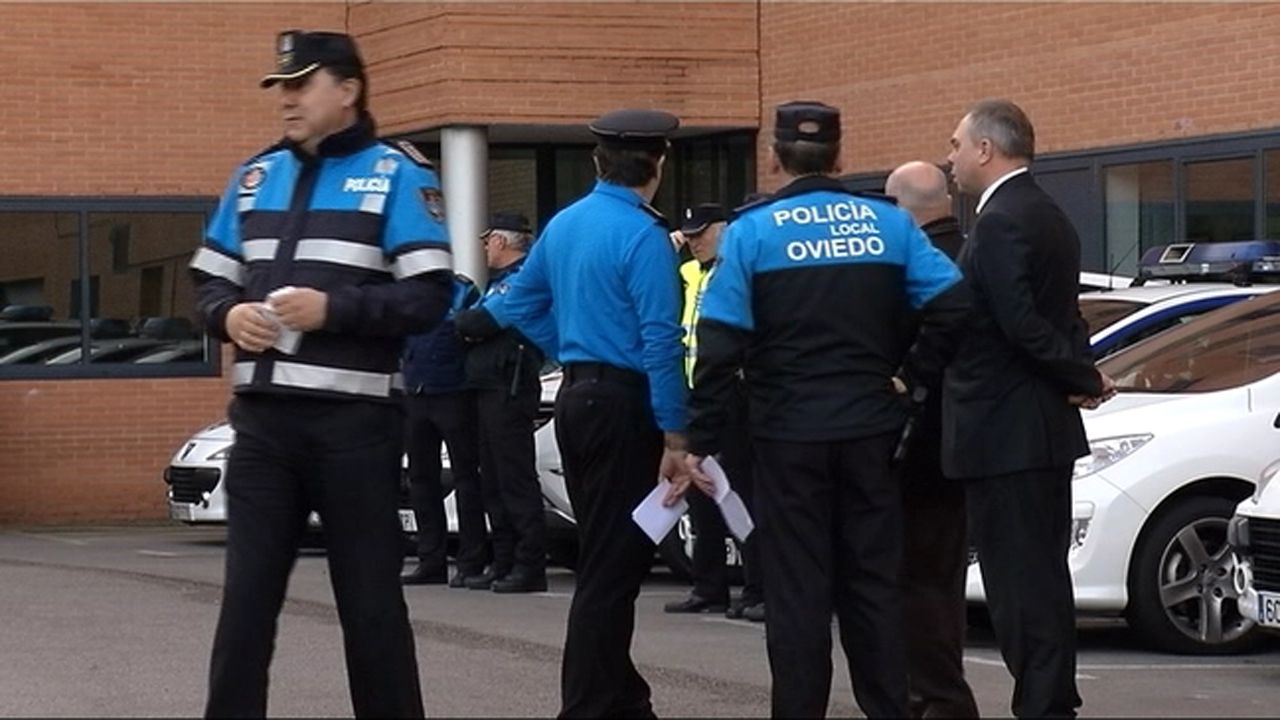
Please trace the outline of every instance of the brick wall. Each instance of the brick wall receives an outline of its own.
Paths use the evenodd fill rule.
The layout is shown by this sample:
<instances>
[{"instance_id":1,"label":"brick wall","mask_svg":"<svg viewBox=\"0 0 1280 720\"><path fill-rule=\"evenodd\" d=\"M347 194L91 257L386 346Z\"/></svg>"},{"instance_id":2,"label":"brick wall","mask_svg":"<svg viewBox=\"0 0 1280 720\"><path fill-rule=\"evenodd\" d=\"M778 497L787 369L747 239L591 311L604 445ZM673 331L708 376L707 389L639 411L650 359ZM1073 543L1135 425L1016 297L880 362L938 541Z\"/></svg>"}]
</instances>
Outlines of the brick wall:
<instances>
[{"instance_id":1,"label":"brick wall","mask_svg":"<svg viewBox=\"0 0 1280 720\"><path fill-rule=\"evenodd\" d=\"M763 3L761 37L763 87L761 128L772 127L772 106L790 99L813 98L842 107L846 142L843 157L845 172L885 170L910 159L944 160L948 137L969 104L984 97L1002 96L1021 104L1036 125L1039 152L1115 145L1280 126L1280 94L1274 69L1275 39L1280 33L1280 3L1196 3L781 3ZM761 175L761 185L775 188L779 179Z\"/></svg>"}]
</instances>

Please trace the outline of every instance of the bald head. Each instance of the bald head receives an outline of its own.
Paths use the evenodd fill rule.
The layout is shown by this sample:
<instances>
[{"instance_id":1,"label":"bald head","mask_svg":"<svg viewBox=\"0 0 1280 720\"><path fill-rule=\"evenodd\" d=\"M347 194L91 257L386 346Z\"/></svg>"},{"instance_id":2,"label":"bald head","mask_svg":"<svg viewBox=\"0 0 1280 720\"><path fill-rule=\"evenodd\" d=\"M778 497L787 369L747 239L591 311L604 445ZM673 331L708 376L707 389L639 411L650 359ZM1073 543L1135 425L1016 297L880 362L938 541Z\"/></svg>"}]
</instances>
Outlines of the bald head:
<instances>
[{"instance_id":1,"label":"bald head","mask_svg":"<svg viewBox=\"0 0 1280 720\"><path fill-rule=\"evenodd\" d=\"M900 206L911 214L920 226L952 214L951 207L952 203L945 174L934 164L920 161L913 161L899 166L889 175L885 185L885 193L896 198Z\"/></svg>"}]
</instances>

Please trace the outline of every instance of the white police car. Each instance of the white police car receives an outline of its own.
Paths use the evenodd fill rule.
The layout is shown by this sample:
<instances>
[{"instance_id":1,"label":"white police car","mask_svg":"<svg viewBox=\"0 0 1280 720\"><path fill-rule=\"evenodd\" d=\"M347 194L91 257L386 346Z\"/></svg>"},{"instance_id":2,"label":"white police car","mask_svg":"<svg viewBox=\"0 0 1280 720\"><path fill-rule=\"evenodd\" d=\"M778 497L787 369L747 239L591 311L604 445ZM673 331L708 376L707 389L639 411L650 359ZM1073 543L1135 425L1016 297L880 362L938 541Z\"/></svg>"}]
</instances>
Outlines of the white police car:
<instances>
[{"instance_id":1,"label":"white police car","mask_svg":"<svg viewBox=\"0 0 1280 720\"><path fill-rule=\"evenodd\" d=\"M1080 612L1124 615L1132 627L1152 645L1172 652L1205 654L1244 651L1255 643L1254 622L1243 613L1234 579L1236 558L1227 541L1227 522L1238 503L1253 492L1255 481L1280 448L1280 294L1271 293L1208 313L1102 361L1100 369L1115 379L1121 394L1097 410L1084 413L1091 454L1077 461L1073 482L1073 530L1069 562ZM971 567L967 591L970 601L982 602L983 592L977 565Z\"/></svg>"},{"instance_id":2,"label":"white police car","mask_svg":"<svg viewBox=\"0 0 1280 720\"><path fill-rule=\"evenodd\" d=\"M1280 482L1276 481L1280 474L1280 458L1262 471L1253 495L1239 504L1228 528L1228 538L1238 557L1234 578L1234 588L1240 595L1239 604L1242 614L1266 630L1280 633Z\"/></svg>"}]
</instances>

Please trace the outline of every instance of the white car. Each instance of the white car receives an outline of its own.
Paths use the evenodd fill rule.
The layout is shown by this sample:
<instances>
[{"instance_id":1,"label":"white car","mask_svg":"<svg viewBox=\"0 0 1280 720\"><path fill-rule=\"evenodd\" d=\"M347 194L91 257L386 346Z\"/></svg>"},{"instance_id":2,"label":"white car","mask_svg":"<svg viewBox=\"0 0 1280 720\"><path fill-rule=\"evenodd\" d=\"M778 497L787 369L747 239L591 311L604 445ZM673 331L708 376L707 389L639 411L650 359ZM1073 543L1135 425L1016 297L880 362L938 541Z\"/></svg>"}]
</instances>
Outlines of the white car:
<instances>
[{"instance_id":1,"label":"white car","mask_svg":"<svg viewBox=\"0 0 1280 720\"><path fill-rule=\"evenodd\" d=\"M1272 293L1209 313L1101 362L1100 369L1116 380L1120 395L1084 417L1092 454L1077 461L1073 482L1073 535L1069 559L1078 611L1122 615L1150 643L1165 650L1184 653L1223 653L1245 650L1256 640L1252 621L1242 614L1233 578L1236 559L1227 542L1227 522L1238 503L1253 492L1255 482L1280 445L1280 294ZM967 589L970 602L982 602L983 592L978 565L971 565Z\"/></svg>"},{"instance_id":2,"label":"white car","mask_svg":"<svg viewBox=\"0 0 1280 720\"><path fill-rule=\"evenodd\" d=\"M1228 537L1239 558L1235 573L1235 589L1240 595L1239 603L1242 614L1266 630L1280 633L1280 482L1275 482L1280 475L1280 459L1265 468L1260 476L1254 494L1237 506L1236 513L1228 527Z\"/></svg>"},{"instance_id":3,"label":"white car","mask_svg":"<svg viewBox=\"0 0 1280 720\"><path fill-rule=\"evenodd\" d=\"M1236 286L1228 283L1206 282L1139 286L1110 291L1087 292L1079 296L1080 311L1091 331L1090 344L1096 358L1100 360L1215 309L1279 289L1280 285L1258 285Z\"/></svg>"}]
</instances>

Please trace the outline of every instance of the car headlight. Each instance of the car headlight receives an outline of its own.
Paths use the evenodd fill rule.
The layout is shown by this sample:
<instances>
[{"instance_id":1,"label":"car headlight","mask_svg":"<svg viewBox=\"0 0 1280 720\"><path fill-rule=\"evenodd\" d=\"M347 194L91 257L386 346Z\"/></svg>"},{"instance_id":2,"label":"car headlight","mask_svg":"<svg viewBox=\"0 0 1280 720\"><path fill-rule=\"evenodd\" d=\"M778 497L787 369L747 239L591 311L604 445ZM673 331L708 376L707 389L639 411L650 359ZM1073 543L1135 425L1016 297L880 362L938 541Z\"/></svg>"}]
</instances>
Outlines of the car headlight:
<instances>
[{"instance_id":1,"label":"car headlight","mask_svg":"<svg viewBox=\"0 0 1280 720\"><path fill-rule=\"evenodd\" d=\"M227 460L231 449L233 445L229 444L228 445L208 456L207 460L218 461Z\"/></svg>"},{"instance_id":2,"label":"car headlight","mask_svg":"<svg viewBox=\"0 0 1280 720\"><path fill-rule=\"evenodd\" d=\"M1260 502L1262 494L1267 485L1280 474L1280 459L1266 467L1262 472L1257 483L1253 497L1253 502Z\"/></svg>"},{"instance_id":3,"label":"car headlight","mask_svg":"<svg viewBox=\"0 0 1280 720\"><path fill-rule=\"evenodd\" d=\"M1074 466L1073 479L1079 479L1100 471L1112 465L1135 452L1151 440L1154 436L1148 433L1102 438L1090 442L1090 454L1077 460Z\"/></svg>"}]
</instances>

